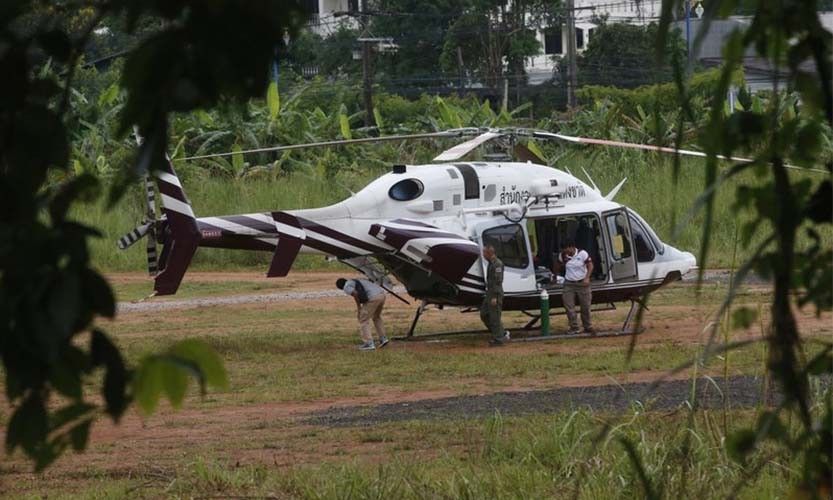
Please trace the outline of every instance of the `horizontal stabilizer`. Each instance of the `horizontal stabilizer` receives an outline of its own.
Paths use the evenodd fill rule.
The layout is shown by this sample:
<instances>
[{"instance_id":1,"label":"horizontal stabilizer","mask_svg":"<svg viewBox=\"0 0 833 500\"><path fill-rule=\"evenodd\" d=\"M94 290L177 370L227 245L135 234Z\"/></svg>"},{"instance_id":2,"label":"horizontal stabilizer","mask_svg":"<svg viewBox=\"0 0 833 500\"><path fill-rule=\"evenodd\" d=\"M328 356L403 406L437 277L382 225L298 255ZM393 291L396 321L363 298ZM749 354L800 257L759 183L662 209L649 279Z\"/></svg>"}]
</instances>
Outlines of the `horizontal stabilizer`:
<instances>
[{"instance_id":1,"label":"horizontal stabilizer","mask_svg":"<svg viewBox=\"0 0 833 500\"><path fill-rule=\"evenodd\" d=\"M480 250L477 244L459 235L420 222L403 219L399 219L381 224L372 224L369 234L398 250L398 254L414 262L454 283L459 282L474 263L480 256Z\"/></svg>"}]
</instances>

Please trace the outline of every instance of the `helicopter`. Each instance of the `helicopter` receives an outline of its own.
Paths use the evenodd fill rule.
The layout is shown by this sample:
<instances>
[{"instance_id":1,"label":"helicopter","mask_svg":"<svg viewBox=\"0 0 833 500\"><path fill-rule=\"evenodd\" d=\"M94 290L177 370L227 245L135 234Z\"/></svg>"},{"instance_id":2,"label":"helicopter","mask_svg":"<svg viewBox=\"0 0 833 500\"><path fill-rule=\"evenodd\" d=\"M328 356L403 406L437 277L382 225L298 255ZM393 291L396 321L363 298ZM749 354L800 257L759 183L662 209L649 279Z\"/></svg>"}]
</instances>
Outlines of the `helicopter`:
<instances>
[{"instance_id":1,"label":"helicopter","mask_svg":"<svg viewBox=\"0 0 833 500\"><path fill-rule=\"evenodd\" d=\"M563 280L552 274L553 264L564 242L570 239L589 253L595 264L591 277L592 303L603 309L615 308L615 303L630 302L631 307L620 333L627 333L638 305L647 294L679 279L698 267L694 255L663 242L638 212L614 200L627 178L604 195L589 176L587 183L566 170L548 166L521 141L539 140L631 148L705 158L702 152L563 135L541 130L464 128L431 133L377 137L262 148L245 153L377 142L445 138L467 138L423 165L398 164L344 201L325 207L197 218L171 161L146 179L147 215L142 224L118 240L122 250L147 236L148 270L154 278L154 296L175 294L198 247L236 249L272 253L266 277L286 277L300 252L318 254L350 266L404 302L409 302L394 292L394 278L420 303L407 336L412 337L421 314L429 307L456 307L472 311L480 305L485 291L486 262L481 257L483 246L492 245L505 267L503 311L522 311L533 319L524 328L531 328L540 318L540 294L546 289L552 308L562 307ZM463 161L469 153L489 143L504 152L481 161ZM162 217L156 218L156 188L161 196ZM179 161L231 155L236 152L183 158ZM511 161L506 152L512 150L522 161ZM163 244L157 256L157 243Z\"/></svg>"}]
</instances>

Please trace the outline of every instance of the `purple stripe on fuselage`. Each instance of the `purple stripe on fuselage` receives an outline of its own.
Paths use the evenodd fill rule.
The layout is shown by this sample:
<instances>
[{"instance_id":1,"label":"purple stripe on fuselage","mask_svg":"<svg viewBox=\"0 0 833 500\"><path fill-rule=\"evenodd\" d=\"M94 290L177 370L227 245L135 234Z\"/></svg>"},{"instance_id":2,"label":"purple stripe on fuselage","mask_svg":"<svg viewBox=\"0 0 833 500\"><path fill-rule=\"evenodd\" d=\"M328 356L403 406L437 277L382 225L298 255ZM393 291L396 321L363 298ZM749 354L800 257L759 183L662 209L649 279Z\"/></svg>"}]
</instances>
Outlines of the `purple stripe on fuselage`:
<instances>
[{"instance_id":1,"label":"purple stripe on fuselage","mask_svg":"<svg viewBox=\"0 0 833 500\"><path fill-rule=\"evenodd\" d=\"M329 237L343 243L374 253L387 252L388 250L382 247L358 239L325 226L313 221L297 217L297 219L303 229L309 233L311 231L318 234Z\"/></svg>"},{"instance_id":2,"label":"purple stripe on fuselage","mask_svg":"<svg viewBox=\"0 0 833 500\"><path fill-rule=\"evenodd\" d=\"M277 230L274 224L266 222L243 215L233 215L229 216L222 216L218 218L264 233L269 234L276 234ZM263 214L266 216L272 218L267 214Z\"/></svg>"}]
</instances>

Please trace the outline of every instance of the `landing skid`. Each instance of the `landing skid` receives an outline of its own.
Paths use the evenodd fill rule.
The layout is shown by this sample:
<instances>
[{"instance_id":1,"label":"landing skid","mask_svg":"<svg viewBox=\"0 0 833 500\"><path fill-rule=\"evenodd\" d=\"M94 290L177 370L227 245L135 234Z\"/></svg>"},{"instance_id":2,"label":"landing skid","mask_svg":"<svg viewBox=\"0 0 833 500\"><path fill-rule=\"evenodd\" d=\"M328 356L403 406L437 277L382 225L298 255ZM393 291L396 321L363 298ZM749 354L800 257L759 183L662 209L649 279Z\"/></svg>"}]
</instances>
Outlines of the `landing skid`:
<instances>
[{"instance_id":1,"label":"landing skid","mask_svg":"<svg viewBox=\"0 0 833 500\"><path fill-rule=\"evenodd\" d=\"M526 311L521 311L532 319L520 329L510 330L513 337L509 342L526 342L555 340L616 337L641 334L645 329L641 327L633 327L632 323L641 307L647 308L642 298L631 300L630 308L622 327L617 330L598 331L594 334L559 334L528 336L522 335L533 329L534 325L540 320L540 315L535 315ZM415 335L415 330L419 320L429 306L424 300L417 309L408 332L405 336L393 337L393 340L404 341L423 341L434 340L451 337L489 334L488 330L482 329ZM593 312L613 310L617 308L611 303L592 310ZM551 313L550 316L564 315L563 311ZM476 309L468 309L463 312L470 312Z\"/></svg>"}]
</instances>

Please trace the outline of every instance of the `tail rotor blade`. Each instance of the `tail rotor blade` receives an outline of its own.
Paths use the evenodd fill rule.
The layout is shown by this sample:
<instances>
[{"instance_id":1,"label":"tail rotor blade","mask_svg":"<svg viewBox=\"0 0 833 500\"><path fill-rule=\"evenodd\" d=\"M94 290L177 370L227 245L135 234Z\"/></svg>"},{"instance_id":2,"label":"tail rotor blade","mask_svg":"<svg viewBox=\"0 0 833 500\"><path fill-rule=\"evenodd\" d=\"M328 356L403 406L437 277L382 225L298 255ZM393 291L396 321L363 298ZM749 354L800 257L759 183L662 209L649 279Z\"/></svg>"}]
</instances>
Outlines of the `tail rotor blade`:
<instances>
[{"instance_id":1,"label":"tail rotor blade","mask_svg":"<svg viewBox=\"0 0 833 500\"><path fill-rule=\"evenodd\" d=\"M155 277L158 271L158 263L156 230L155 227L149 231L147 237L147 250L148 268L148 272L151 277ZM151 226L156 226L155 221Z\"/></svg>"},{"instance_id":2,"label":"tail rotor blade","mask_svg":"<svg viewBox=\"0 0 833 500\"><path fill-rule=\"evenodd\" d=\"M157 214L156 205L156 186L150 175L146 175L145 179L147 210L146 212L150 225L147 236L147 248L148 272L151 277L155 277L158 271L157 240L156 230L157 230L156 218Z\"/></svg>"},{"instance_id":3,"label":"tail rotor blade","mask_svg":"<svg viewBox=\"0 0 833 500\"><path fill-rule=\"evenodd\" d=\"M146 235L147 235L150 229L151 223L146 223L138 226L128 233L122 236L118 241L118 245L119 249L124 250L130 247L137 241Z\"/></svg>"}]
</instances>

